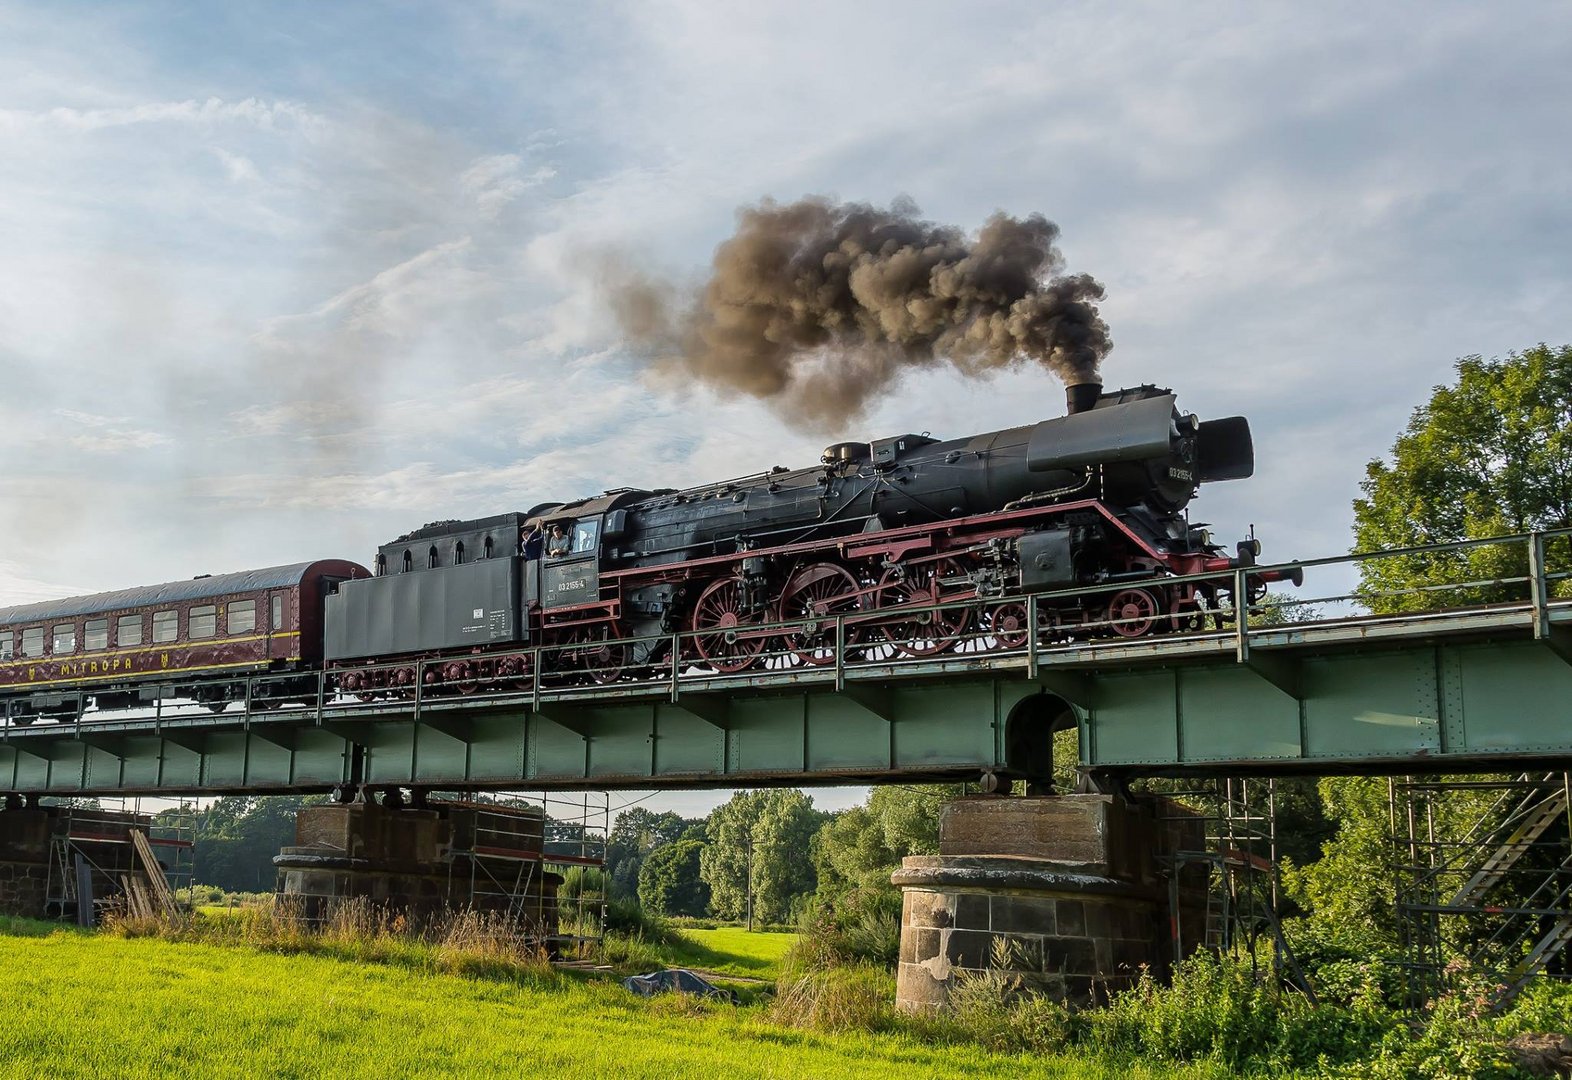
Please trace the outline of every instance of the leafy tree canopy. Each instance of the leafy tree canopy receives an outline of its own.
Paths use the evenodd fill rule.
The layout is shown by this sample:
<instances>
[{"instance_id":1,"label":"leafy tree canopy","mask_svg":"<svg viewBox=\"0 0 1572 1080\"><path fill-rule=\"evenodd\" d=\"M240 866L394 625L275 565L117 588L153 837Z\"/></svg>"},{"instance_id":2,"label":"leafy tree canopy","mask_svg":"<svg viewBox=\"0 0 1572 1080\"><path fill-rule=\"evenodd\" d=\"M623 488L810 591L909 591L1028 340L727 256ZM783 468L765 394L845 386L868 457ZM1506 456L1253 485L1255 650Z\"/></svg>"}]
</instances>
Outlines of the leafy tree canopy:
<instances>
[{"instance_id":1,"label":"leafy tree canopy","mask_svg":"<svg viewBox=\"0 0 1572 1080\"><path fill-rule=\"evenodd\" d=\"M710 890L701 877L700 866L704 843L689 839L660 846L651 852L643 862L638 881L638 895L641 906L648 911L664 915L704 916L708 911Z\"/></svg>"},{"instance_id":2,"label":"leafy tree canopy","mask_svg":"<svg viewBox=\"0 0 1572 1080\"><path fill-rule=\"evenodd\" d=\"M642 865L651 853L662 846L676 841L702 822L694 819L686 819L673 812L657 814L643 807L633 807L619 814L609 836L606 853L607 867L613 896L632 897L638 893Z\"/></svg>"},{"instance_id":3,"label":"leafy tree canopy","mask_svg":"<svg viewBox=\"0 0 1572 1080\"><path fill-rule=\"evenodd\" d=\"M709 841L701 855L701 877L711 890L711 909L719 918L738 919L746 914L749 848L751 837L754 908L756 918L769 922L787 919L797 899L813 891L816 880L811 853L812 841L826 815L813 809L810 797L795 789L742 791L711 813L708 823Z\"/></svg>"},{"instance_id":4,"label":"leafy tree canopy","mask_svg":"<svg viewBox=\"0 0 1572 1080\"><path fill-rule=\"evenodd\" d=\"M877 786L870 795L867 804L843 811L826 821L815 841L815 862L822 890L842 891L847 887L888 886L889 873L908 855L937 854L939 809L943 802L960 794L955 785Z\"/></svg>"},{"instance_id":5,"label":"leafy tree canopy","mask_svg":"<svg viewBox=\"0 0 1572 1080\"><path fill-rule=\"evenodd\" d=\"M1540 346L1489 361L1475 355L1456 361L1456 384L1435 387L1429 402L1417 408L1392 448L1391 461L1370 461L1361 487L1365 496L1355 501L1355 549L1361 551L1409 547L1572 526L1572 346ZM1373 611L1392 612L1516 598L1526 595L1521 586L1480 586L1464 591L1413 592L1428 586L1523 575L1527 570L1526 548L1490 545L1442 554L1419 554L1367 561L1361 565L1361 590ZM1565 564L1568 546L1565 539L1551 543L1551 557Z\"/></svg>"}]
</instances>

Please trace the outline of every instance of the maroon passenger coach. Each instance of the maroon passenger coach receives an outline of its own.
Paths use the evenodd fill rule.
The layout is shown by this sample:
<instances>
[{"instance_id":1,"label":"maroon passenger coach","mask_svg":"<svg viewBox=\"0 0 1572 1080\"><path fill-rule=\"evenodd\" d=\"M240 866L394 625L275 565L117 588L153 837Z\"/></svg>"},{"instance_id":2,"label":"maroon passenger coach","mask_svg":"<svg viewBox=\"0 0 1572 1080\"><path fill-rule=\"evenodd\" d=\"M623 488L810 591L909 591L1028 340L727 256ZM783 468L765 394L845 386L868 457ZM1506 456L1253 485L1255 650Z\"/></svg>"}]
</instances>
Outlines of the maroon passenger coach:
<instances>
[{"instance_id":1,"label":"maroon passenger coach","mask_svg":"<svg viewBox=\"0 0 1572 1080\"><path fill-rule=\"evenodd\" d=\"M228 701L245 699L247 677L262 674L316 671L322 658L322 603L340 582L370 576L366 568L346 560L319 560L0 609L0 713L21 725L37 717L71 720L92 704L106 710L133 707L163 696L193 698L220 712ZM252 704L265 707L315 691L315 677L269 680L256 686Z\"/></svg>"}]
</instances>

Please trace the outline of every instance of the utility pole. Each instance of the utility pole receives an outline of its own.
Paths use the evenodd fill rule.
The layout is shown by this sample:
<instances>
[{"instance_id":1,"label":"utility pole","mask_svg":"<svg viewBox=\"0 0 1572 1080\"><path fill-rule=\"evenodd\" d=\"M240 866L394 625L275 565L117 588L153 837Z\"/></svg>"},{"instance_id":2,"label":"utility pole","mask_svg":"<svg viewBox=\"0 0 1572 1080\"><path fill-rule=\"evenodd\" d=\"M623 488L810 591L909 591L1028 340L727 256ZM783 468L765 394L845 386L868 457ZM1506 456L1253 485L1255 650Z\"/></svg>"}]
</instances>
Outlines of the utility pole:
<instances>
[{"instance_id":1,"label":"utility pole","mask_svg":"<svg viewBox=\"0 0 1572 1080\"><path fill-rule=\"evenodd\" d=\"M746 863L747 873L746 896L746 929L751 933L754 927L753 906L753 837L750 829L745 837Z\"/></svg>"}]
</instances>

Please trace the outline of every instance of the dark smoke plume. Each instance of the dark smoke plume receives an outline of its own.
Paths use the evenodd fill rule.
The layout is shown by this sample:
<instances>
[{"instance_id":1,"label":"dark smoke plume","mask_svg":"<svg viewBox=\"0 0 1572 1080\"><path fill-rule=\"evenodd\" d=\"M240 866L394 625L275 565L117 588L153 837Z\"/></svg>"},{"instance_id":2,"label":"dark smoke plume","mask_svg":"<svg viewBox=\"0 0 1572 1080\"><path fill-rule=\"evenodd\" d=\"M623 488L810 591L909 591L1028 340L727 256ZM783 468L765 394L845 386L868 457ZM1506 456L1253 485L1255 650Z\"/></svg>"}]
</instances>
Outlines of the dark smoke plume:
<instances>
[{"instance_id":1,"label":"dark smoke plume","mask_svg":"<svg viewBox=\"0 0 1572 1080\"><path fill-rule=\"evenodd\" d=\"M1017 219L998 212L972 238L955 228L921 220L914 204L900 199L888 210L812 197L784 205L768 200L740 211L737 233L718 247L709 280L691 296L644 275L623 274L612 290L618 318L629 338L653 357L658 369L770 401L792 418L827 430L841 427L908 370L946 363L970 376L1035 362L1068 384L1096 380L1098 363L1112 343L1093 302L1104 297L1103 287L1087 275L1057 276L1065 264L1055 245L1059 227L1039 214Z\"/></svg>"}]
</instances>

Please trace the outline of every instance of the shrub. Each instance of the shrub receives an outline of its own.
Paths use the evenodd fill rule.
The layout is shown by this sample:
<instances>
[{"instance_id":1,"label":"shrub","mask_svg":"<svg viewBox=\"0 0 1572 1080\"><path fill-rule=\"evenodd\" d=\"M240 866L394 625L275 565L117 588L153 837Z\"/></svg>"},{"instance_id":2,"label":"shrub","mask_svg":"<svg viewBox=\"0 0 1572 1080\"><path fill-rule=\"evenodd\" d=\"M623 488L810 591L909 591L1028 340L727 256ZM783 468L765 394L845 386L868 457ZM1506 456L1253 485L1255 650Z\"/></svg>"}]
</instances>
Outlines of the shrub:
<instances>
[{"instance_id":1,"label":"shrub","mask_svg":"<svg viewBox=\"0 0 1572 1080\"><path fill-rule=\"evenodd\" d=\"M1313 1006L1300 994L1282 990L1272 980L1259 977L1248 959L1200 953L1177 965L1171 985L1164 987L1144 972L1137 986L1113 997L1106 1008L1082 1014L1090 1043L1108 1050L1174 1061L1217 1060L1236 1070L1246 1066L1299 1067L1351 1060L1361 1056L1396 1027L1396 1015L1367 1000L1348 1006L1330 1003Z\"/></svg>"},{"instance_id":2,"label":"shrub","mask_svg":"<svg viewBox=\"0 0 1572 1080\"><path fill-rule=\"evenodd\" d=\"M1526 1032L1572 1034L1572 984L1540 980L1527 987L1509 1010L1494 1025L1501 1035L1510 1036Z\"/></svg>"},{"instance_id":3,"label":"shrub","mask_svg":"<svg viewBox=\"0 0 1572 1080\"><path fill-rule=\"evenodd\" d=\"M810 909L800 926L801 939L793 951L802 950L817 957L818 965L870 963L892 969L899 958L902 898L899 890L886 886L853 889L844 894L836 907L830 910L822 907Z\"/></svg>"},{"instance_id":4,"label":"shrub","mask_svg":"<svg viewBox=\"0 0 1572 1080\"><path fill-rule=\"evenodd\" d=\"M674 931L667 920L644 909L635 900L616 900L607 905L605 927L608 933L641 938L654 944L665 944L673 941Z\"/></svg>"}]
</instances>

